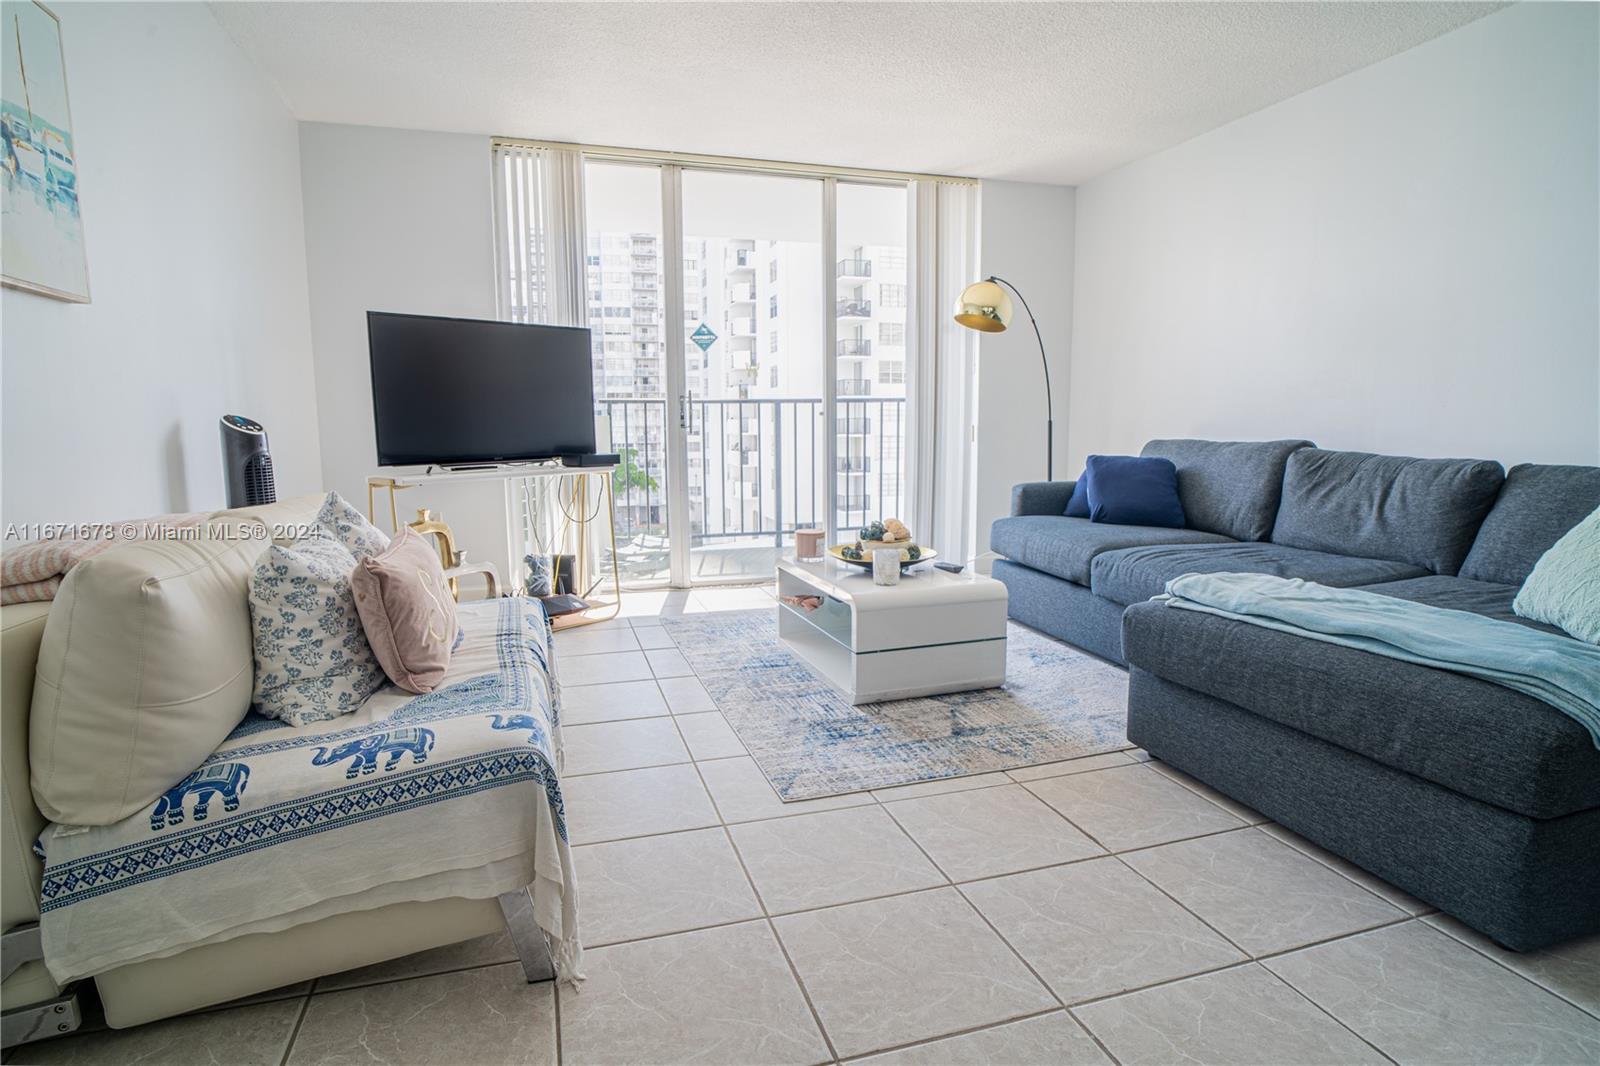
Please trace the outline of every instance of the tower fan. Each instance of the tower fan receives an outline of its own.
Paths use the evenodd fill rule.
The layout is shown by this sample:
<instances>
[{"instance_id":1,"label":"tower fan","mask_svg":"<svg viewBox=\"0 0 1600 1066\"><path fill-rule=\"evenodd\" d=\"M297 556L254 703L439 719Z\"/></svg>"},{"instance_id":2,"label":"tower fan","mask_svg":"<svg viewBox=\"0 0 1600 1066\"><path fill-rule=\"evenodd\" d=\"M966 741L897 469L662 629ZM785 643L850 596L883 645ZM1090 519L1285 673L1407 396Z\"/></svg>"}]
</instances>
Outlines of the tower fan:
<instances>
[{"instance_id":1,"label":"tower fan","mask_svg":"<svg viewBox=\"0 0 1600 1066\"><path fill-rule=\"evenodd\" d=\"M276 502L275 480L267 436L263 427L254 420L230 413L220 419L221 446L228 508L262 505Z\"/></svg>"}]
</instances>

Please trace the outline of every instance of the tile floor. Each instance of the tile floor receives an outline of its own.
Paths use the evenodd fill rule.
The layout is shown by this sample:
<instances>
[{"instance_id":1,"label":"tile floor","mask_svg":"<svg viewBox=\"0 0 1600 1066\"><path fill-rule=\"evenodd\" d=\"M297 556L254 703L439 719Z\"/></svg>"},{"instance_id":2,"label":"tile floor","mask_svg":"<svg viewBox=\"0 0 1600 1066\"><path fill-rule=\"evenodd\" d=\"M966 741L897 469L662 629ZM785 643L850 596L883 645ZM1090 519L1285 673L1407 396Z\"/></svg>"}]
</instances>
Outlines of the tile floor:
<instances>
[{"instance_id":1,"label":"tile floor","mask_svg":"<svg viewBox=\"0 0 1600 1066\"><path fill-rule=\"evenodd\" d=\"M793 804L780 803L658 625L662 615L771 605L763 589L630 596L631 617L558 636L566 718L567 796L579 877L589 976L579 992L527 985L503 935L328 978L240 1004L125 1031L97 1031L15 1050L11 1062L332 1064L337 1063L1023 1063L1600 1063L1600 938L1526 956L1504 951L1460 924L1138 751Z\"/></svg>"}]
</instances>

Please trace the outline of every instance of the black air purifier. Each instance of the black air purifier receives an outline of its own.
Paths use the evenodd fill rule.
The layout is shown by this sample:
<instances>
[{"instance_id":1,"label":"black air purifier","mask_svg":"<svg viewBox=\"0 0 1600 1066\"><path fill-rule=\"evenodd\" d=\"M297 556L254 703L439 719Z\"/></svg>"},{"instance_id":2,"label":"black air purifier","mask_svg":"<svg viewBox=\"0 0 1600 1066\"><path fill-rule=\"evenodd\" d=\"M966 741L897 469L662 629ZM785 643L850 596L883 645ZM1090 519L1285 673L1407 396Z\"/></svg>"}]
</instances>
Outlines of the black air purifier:
<instances>
[{"instance_id":1,"label":"black air purifier","mask_svg":"<svg viewBox=\"0 0 1600 1066\"><path fill-rule=\"evenodd\" d=\"M228 508L276 503L275 477L266 434L261 424L243 416L228 414L220 419L221 444Z\"/></svg>"}]
</instances>

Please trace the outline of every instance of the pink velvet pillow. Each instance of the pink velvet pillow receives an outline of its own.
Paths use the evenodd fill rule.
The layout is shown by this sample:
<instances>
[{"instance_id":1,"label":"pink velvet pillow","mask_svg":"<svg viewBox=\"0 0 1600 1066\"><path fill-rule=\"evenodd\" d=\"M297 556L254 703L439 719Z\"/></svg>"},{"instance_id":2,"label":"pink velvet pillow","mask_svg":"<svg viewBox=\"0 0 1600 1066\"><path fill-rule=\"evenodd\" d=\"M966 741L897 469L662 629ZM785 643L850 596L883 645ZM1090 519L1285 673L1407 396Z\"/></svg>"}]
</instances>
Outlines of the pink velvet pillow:
<instances>
[{"instance_id":1,"label":"pink velvet pillow","mask_svg":"<svg viewBox=\"0 0 1600 1066\"><path fill-rule=\"evenodd\" d=\"M458 626L456 604L450 593L437 552L429 542L407 527L402 529L382 553L359 560L350 580L360 618L370 645L388 677L402 688L415 693L431 692L438 686L447 671Z\"/></svg>"}]
</instances>

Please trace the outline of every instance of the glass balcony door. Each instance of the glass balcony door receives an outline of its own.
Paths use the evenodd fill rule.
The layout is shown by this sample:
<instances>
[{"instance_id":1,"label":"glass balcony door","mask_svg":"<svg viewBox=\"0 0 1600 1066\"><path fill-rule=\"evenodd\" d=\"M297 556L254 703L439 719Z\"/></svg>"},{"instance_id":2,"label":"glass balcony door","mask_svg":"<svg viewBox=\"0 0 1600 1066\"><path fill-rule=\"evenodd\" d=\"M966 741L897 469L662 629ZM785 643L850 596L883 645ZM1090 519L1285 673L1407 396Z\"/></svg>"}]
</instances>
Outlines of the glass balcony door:
<instances>
[{"instance_id":1,"label":"glass balcony door","mask_svg":"<svg viewBox=\"0 0 1600 1066\"><path fill-rule=\"evenodd\" d=\"M843 538L864 524L892 516L911 523L904 488L904 457L906 390L907 193L904 185L873 185L839 182L836 194L836 334L834 368L835 399L834 526Z\"/></svg>"},{"instance_id":2,"label":"glass balcony door","mask_svg":"<svg viewBox=\"0 0 1600 1066\"><path fill-rule=\"evenodd\" d=\"M588 161L585 165L588 319L591 332L595 399L598 413L609 426L611 451L620 454L622 466L613 476L619 573L625 585L664 584L672 580L669 522L672 478L665 309L667 281L662 177L660 167ZM602 572L609 571L609 557L602 559Z\"/></svg>"},{"instance_id":3,"label":"glass balcony door","mask_svg":"<svg viewBox=\"0 0 1600 1066\"><path fill-rule=\"evenodd\" d=\"M829 366L824 298L823 179L686 169L681 173L686 492L682 505L688 516L687 580L692 584L768 580L798 526L827 527L829 518L828 443L825 381Z\"/></svg>"},{"instance_id":4,"label":"glass balcony door","mask_svg":"<svg viewBox=\"0 0 1600 1066\"><path fill-rule=\"evenodd\" d=\"M589 161L586 165L588 305L597 411L609 424L611 449L623 459L615 478L618 565L626 586L769 582L777 559L793 545L796 528L815 527L842 536L877 518L906 517L903 467L906 391L906 191L903 185L856 184L831 178L693 168L671 163Z\"/></svg>"}]
</instances>

